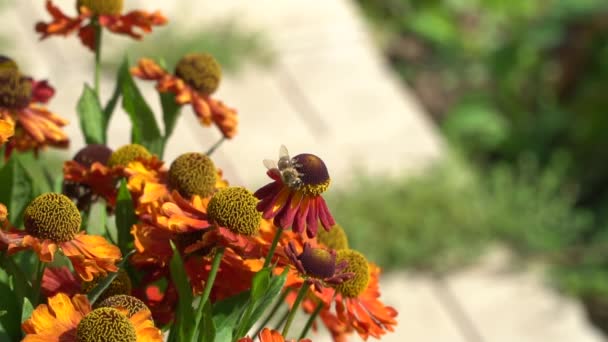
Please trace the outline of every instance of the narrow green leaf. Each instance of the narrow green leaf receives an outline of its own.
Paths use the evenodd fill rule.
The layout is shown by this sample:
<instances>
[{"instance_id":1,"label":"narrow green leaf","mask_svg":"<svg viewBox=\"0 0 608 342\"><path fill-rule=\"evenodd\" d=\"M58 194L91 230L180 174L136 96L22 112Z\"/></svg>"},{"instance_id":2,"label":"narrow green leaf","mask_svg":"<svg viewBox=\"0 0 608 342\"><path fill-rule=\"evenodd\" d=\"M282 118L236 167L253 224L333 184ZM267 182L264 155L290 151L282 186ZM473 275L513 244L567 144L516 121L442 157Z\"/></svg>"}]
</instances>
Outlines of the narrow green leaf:
<instances>
[{"instance_id":1,"label":"narrow green leaf","mask_svg":"<svg viewBox=\"0 0 608 342\"><path fill-rule=\"evenodd\" d=\"M191 341L194 333L191 328L191 326L195 318L195 314L192 306L193 302L193 297L191 287L188 280L180 253L171 241L171 246L173 250L173 256L170 262L170 271L172 279L177 289L179 297L175 321L176 323L171 330L171 334L176 333L180 341Z\"/></svg>"},{"instance_id":2,"label":"narrow green leaf","mask_svg":"<svg viewBox=\"0 0 608 342\"><path fill-rule=\"evenodd\" d=\"M84 135L85 141L88 144L105 144L106 140L105 131L105 115L100 103L99 99L93 89L86 84L85 85L82 94L77 104L77 110L79 117L81 128Z\"/></svg>"},{"instance_id":3,"label":"narrow green leaf","mask_svg":"<svg viewBox=\"0 0 608 342\"><path fill-rule=\"evenodd\" d=\"M33 305L32 304L28 298L27 297L23 299L22 309L21 316L21 323L30 318L34 309Z\"/></svg>"},{"instance_id":4,"label":"narrow green leaf","mask_svg":"<svg viewBox=\"0 0 608 342\"><path fill-rule=\"evenodd\" d=\"M216 302L213 306L213 318L216 329L216 339L219 341L232 341L233 337L232 333L244 311L245 307L249 300L249 291L246 291L221 301ZM240 336L234 336L238 338Z\"/></svg>"},{"instance_id":5,"label":"narrow green leaf","mask_svg":"<svg viewBox=\"0 0 608 342\"><path fill-rule=\"evenodd\" d=\"M160 97L163 114L163 120L165 129L164 140L167 141L173 133L176 123L180 113L181 106L175 102L175 95L171 93L160 93L159 96Z\"/></svg>"},{"instance_id":6,"label":"narrow green leaf","mask_svg":"<svg viewBox=\"0 0 608 342\"><path fill-rule=\"evenodd\" d=\"M120 80L121 74L120 68L117 72L115 88L111 97L106 104L103 111L104 113L104 132L107 132L107 128L116 106L121 95L121 84Z\"/></svg>"},{"instance_id":7,"label":"narrow green leaf","mask_svg":"<svg viewBox=\"0 0 608 342\"><path fill-rule=\"evenodd\" d=\"M16 226L20 226L22 221L22 212L29 203L32 198L33 188L32 181L19 161L19 155L14 155L4 167L0 171L0 202L5 204L9 212L9 219L12 224Z\"/></svg>"},{"instance_id":8,"label":"narrow green leaf","mask_svg":"<svg viewBox=\"0 0 608 342\"><path fill-rule=\"evenodd\" d=\"M151 152L158 155L162 152L163 137L162 136L152 110L147 103L134 81L130 73L128 61L126 58L120 69L120 78L122 98L122 107L129 115L132 125L132 142L140 144L144 146Z\"/></svg>"},{"instance_id":9,"label":"narrow green leaf","mask_svg":"<svg viewBox=\"0 0 608 342\"><path fill-rule=\"evenodd\" d=\"M15 156L21 165L28 176L32 180L33 188L33 197L41 194L51 192L52 188L47 176L41 164L42 162L36 158L32 152L28 152L26 153L20 153L15 155Z\"/></svg>"},{"instance_id":10,"label":"narrow green leaf","mask_svg":"<svg viewBox=\"0 0 608 342\"><path fill-rule=\"evenodd\" d=\"M216 341L216 327L213 319L212 306L210 301L206 301L204 305L202 321L196 336L193 340L193 342L212 342ZM217 339L217 341L231 341L229 340L221 339Z\"/></svg>"},{"instance_id":11,"label":"narrow green leaf","mask_svg":"<svg viewBox=\"0 0 608 342\"><path fill-rule=\"evenodd\" d=\"M87 294L90 304L94 304L99 297L116 277L118 274L117 272L110 273L102 280ZM123 258L121 262L117 265L119 269L123 269L127 261L131 255L135 253L135 250L130 250L127 254L123 254Z\"/></svg>"},{"instance_id":12,"label":"narrow green leaf","mask_svg":"<svg viewBox=\"0 0 608 342\"><path fill-rule=\"evenodd\" d=\"M4 312L9 312L12 314L0 316L0 326L5 336L0 335L3 339L0 340L7 340L6 337L10 338L10 341L16 341L21 339L20 317L21 303L9 285L5 283L0 283L0 293L3 293L3 300L0 301L0 309Z\"/></svg>"},{"instance_id":13,"label":"narrow green leaf","mask_svg":"<svg viewBox=\"0 0 608 342\"><path fill-rule=\"evenodd\" d=\"M89 213L87 223L85 228L88 234L93 235L107 236L106 228L107 224L107 216L106 205L105 201L99 200L92 203Z\"/></svg>"},{"instance_id":14,"label":"narrow green leaf","mask_svg":"<svg viewBox=\"0 0 608 342\"><path fill-rule=\"evenodd\" d=\"M131 228L137 221L137 217L135 214L132 198L126 184L126 180L122 179L120 185L117 197L116 210L116 222L118 246L124 254L129 249L133 239L130 233Z\"/></svg>"}]
</instances>

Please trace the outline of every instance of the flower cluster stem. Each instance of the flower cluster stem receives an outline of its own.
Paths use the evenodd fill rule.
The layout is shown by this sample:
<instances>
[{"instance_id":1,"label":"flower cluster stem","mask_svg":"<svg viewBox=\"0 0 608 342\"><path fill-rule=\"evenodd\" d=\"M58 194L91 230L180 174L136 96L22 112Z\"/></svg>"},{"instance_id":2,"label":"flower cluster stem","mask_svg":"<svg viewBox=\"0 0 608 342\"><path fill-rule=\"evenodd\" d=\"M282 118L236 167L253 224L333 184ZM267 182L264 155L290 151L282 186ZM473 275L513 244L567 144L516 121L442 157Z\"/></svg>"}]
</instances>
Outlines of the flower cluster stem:
<instances>
[{"instance_id":1,"label":"flower cluster stem","mask_svg":"<svg viewBox=\"0 0 608 342\"><path fill-rule=\"evenodd\" d=\"M298 293L295 301L288 315L287 320L284 327L282 331L282 335L286 338L289 331L291 325L299 308L300 304L307 293L311 284L306 280L302 285Z\"/></svg>"},{"instance_id":2,"label":"flower cluster stem","mask_svg":"<svg viewBox=\"0 0 608 342\"><path fill-rule=\"evenodd\" d=\"M298 339L299 340L304 339L308 333L308 332L312 326L314 321L319 314L322 309L323 309L324 305L324 304L321 300L309 318Z\"/></svg>"},{"instance_id":3,"label":"flower cluster stem","mask_svg":"<svg viewBox=\"0 0 608 342\"><path fill-rule=\"evenodd\" d=\"M270 249L264 263L264 268L268 267L270 264L276 248L279 240L282 234L283 230L281 227L277 227L277 231L272 242Z\"/></svg>"},{"instance_id":4,"label":"flower cluster stem","mask_svg":"<svg viewBox=\"0 0 608 342\"><path fill-rule=\"evenodd\" d=\"M227 138L223 137L222 137L215 143L209 149L206 153L207 156L211 156L215 151L216 149L220 147L225 140Z\"/></svg>"},{"instance_id":5,"label":"flower cluster stem","mask_svg":"<svg viewBox=\"0 0 608 342\"><path fill-rule=\"evenodd\" d=\"M202 312L204 304L208 299L216 277L219 267L222 258L225 250L226 249L222 247L217 249L213 260L212 267L208 276L198 309L199 312Z\"/></svg>"},{"instance_id":6,"label":"flower cluster stem","mask_svg":"<svg viewBox=\"0 0 608 342\"><path fill-rule=\"evenodd\" d=\"M291 289L289 288L283 291L268 315L260 325L259 327L253 336L258 336L263 328L266 327L269 322L274 316L282 305L283 305L284 301L287 296L291 291Z\"/></svg>"},{"instance_id":7,"label":"flower cluster stem","mask_svg":"<svg viewBox=\"0 0 608 342\"><path fill-rule=\"evenodd\" d=\"M101 51L102 33L103 31L98 18L95 18L92 23L94 29L95 35L94 47L95 49L94 54L95 52L95 60L94 81L94 90L98 97L100 96L100 85L101 63Z\"/></svg>"}]
</instances>

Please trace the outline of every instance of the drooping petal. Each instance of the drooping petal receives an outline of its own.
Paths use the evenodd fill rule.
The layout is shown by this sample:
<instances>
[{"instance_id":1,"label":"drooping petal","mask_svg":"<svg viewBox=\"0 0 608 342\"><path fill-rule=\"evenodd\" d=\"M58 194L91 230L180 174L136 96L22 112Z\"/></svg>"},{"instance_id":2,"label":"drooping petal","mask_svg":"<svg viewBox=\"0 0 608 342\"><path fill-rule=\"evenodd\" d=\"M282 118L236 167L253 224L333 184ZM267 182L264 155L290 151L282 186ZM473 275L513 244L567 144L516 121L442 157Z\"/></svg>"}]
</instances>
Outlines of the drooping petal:
<instances>
[{"instance_id":1,"label":"drooping petal","mask_svg":"<svg viewBox=\"0 0 608 342\"><path fill-rule=\"evenodd\" d=\"M91 281L95 275L101 274L104 275L108 272L118 272L116 262L121 259L121 254L120 249L116 246L111 244L100 236L88 235L81 232L75 236L73 240L61 244L62 251L71 261L77 274L85 281Z\"/></svg>"}]
</instances>

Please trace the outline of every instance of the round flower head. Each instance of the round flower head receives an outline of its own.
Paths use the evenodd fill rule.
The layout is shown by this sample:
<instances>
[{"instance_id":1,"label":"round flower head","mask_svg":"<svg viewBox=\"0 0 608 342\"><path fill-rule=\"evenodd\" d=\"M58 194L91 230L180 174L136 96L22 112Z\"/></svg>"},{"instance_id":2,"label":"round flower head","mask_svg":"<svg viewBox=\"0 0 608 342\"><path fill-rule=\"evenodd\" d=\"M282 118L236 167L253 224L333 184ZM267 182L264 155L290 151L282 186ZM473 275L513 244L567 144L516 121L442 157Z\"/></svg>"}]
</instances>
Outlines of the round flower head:
<instances>
[{"instance_id":1,"label":"round flower head","mask_svg":"<svg viewBox=\"0 0 608 342\"><path fill-rule=\"evenodd\" d=\"M132 283L127 273L124 269L121 269L115 278L98 298L98 301L102 301L107 298L117 295L130 295L132 288ZM95 277L92 281L84 282L82 285L82 292L86 294L95 288L104 277Z\"/></svg>"},{"instance_id":2,"label":"round flower head","mask_svg":"<svg viewBox=\"0 0 608 342\"><path fill-rule=\"evenodd\" d=\"M119 166L126 167L130 162L135 161L139 159L147 159L152 156L148 150L145 147L138 144L131 144L120 147L119 149L112 153L108 160L108 166L113 167Z\"/></svg>"},{"instance_id":3,"label":"round flower head","mask_svg":"<svg viewBox=\"0 0 608 342\"><path fill-rule=\"evenodd\" d=\"M337 251L337 262L346 262L347 266L343 271L352 273L355 275L350 279L334 286L334 287L339 293L348 298L354 298L359 296L366 289L370 279L370 275L369 264L366 258L360 253L351 249L345 249Z\"/></svg>"},{"instance_id":4,"label":"round flower head","mask_svg":"<svg viewBox=\"0 0 608 342\"><path fill-rule=\"evenodd\" d=\"M101 301L97 300L95 307L98 308L106 307L113 308L122 308L128 311L127 317L131 317L137 313L143 310L151 311L144 302L137 298L129 295L119 294L107 298Z\"/></svg>"},{"instance_id":5,"label":"round flower head","mask_svg":"<svg viewBox=\"0 0 608 342\"><path fill-rule=\"evenodd\" d=\"M349 248L348 238L343 228L338 224L336 224L328 231L322 229L318 231L317 240L319 242L328 248L336 250L347 249Z\"/></svg>"},{"instance_id":6,"label":"round flower head","mask_svg":"<svg viewBox=\"0 0 608 342\"><path fill-rule=\"evenodd\" d=\"M66 242L72 240L80 229L81 219L80 213L74 203L65 195L53 193L48 193L39 196L32 201L26 208L24 212L24 223L27 233L37 238L50 240L54 242Z\"/></svg>"},{"instance_id":7,"label":"round flower head","mask_svg":"<svg viewBox=\"0 0 608 342\"><path fill-rule=\"evenodd\" d=\"M305 243L302 252L298 253L295 242L291 240L285 249L285 253L302 276L307 278L314 286L320 292L325 284L336 286L352 278L354 274L346 270L347 266L347 262L343 260L337 261L335 250L327 250L323 248L312 247L309 243Z\"/></svg>"},{"instance_id":8,"label":"round flower head","mask_svg":"<svg viewBox=\"0 0 608 342\"><path fill-rule=\"evenodd\" d=\"M257 234L260 225L261 215L256 209L257 200L250 191L242 187L228 187L218 191L212 198L208 204L207 211L210 222L216 223L220 226L228 228L234 232L244 235L251 236Z\"/></svg>"},{"instance_id":9,"label":"round flower head","mask_svg":"<svg viewBox=\"0 0 608 342\"><path fill-rule=\"evenodd\" d=\"M103 307L94 310L85 316L79 323L77 327L77 338L79 342L97 342L101 340L120 342L137 342L136 330L134 326L127 317L118 310L114 308Z\"/></svg>"},{"instance_id":10,"label":"round flower head","mask_svg":"<svg viewBox=\"0 0 608 342\"><path fill-rule=\"evenodd\" d=\"M11 68L9 63L9 66L4 68L0 68L0 107L8 109L20 109L25 108L29 104L32 92L32 85L31 81L21 75L18 69Z\"/></svg>"},{"instance_id":11,"label":"round flower head","mask_svg":"<svg viewBox=\"0 0 608 342\"><path fill-rule=\"evenodd\" d=\"M118 15L122 12L123 6L123 0L77 0L77 10L80 11L81 6L84 6L92 11L93 14L104 15Z\"/></svg>"},{"instance_id":12,"label":"round flower head","mask_svg":"<svg viewBox=\"0 0 608 342\"><path fill-rule=\"evenodd\" d=\"M200 93L205 95L209 95L216 91L219 85L221 78L221 67L220 65L213 56L207 53L195 53L184 56L177 64L175 70L175 75L184 80L187 84Z\"/></svg>"},{"instance_id":13,"label":"round flower head","mask_svg":"<svg viewBox=\"0 0 608 342\"><path fill-rule=\"evenodd\" d=\"M107 164L109 159L113 152L110 148L105 145L101 144L91 144L86 146L80 150L74 155L73 160L86 167L90 167L93 163L97 162L103 165Z\"/></svg>"},{"instance_id":14,"label":"round flower head","mask_svg":"<svg viewBox=\"0 0 608 342\"><path fill-rule=\"evenodd\" d=\"M14 60L6 56L2 55L0 55L0 70L7 70L5 69L17 70L19 69L18 66Z\"/></svg>"},{"instance_id":15,"label":"round flower head","mask_svg":"<svg viewBox=\"0 0 608 342\"><path fill-rule=\"evenodd\" d=\"M268 168L267 175L275 181L266 185L255 192L255 196L260 199L257 209L262 212L265 219L273 219L275 225L282 228L292 228L295 232L300 233L305 231L311 239L317 235L319 220L327 231L336 224L321 194L328 189L330 182L329 174L324 162L318 156L311 154L301 154L291 158L285 146L281 146L277 163L265 159L264 164Z\"/></svg>"},{"instance_id":16,"label":"round flower head","mask_svg":"<svg viewBox=\"0 0 608 342\"><path fill-rule=\"evenodd\" d=\"M203 197L208 197L214 193L217 179L217 172L214 164L209 157L201 153L186 153L178 157L171 165L169 171L169 185L174 189L178 191L182 196L189 197L196 195Z\"/></svg>"}]
</instances>

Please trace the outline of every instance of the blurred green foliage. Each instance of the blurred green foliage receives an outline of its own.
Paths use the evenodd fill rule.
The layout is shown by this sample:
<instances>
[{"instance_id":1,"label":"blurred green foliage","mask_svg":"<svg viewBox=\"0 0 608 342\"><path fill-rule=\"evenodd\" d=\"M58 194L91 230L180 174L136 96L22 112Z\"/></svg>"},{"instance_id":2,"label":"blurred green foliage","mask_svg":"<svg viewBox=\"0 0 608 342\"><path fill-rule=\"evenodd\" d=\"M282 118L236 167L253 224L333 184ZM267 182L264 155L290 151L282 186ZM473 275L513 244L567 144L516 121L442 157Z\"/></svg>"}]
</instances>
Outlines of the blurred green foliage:
<instances>
[{"instance_id":1,"label":"blurred green foliage","mask_svg":"<svg viewBox=\"0 0 608 342\"><path fill-rule=\"evenodd\" d=\"M608 299L608 253L597 250L608 237L608 142L605 135L608 130L608 39L608 2L601 0L542 0L518 1L484 0L357 0L370 20L390 62L414 91L454 146L478 169L489 215L487 227L523 253L550 253L556 282L569 292L581 295L600 293ZM521 158L534 160L536 172L521 171ZM557 188L567 190L566 196L556 193Z\"/></svg>"},{"instance_id":2,"label":"blurred green foliage","mask_svg":"<svg viewBox=\"0 0 608 342\"><path fill-rule=\"evenodd\" d=\"M336 219L346 230L353 248L361 250L373 261L387 268L406 267L427 271L442 272L467 264L481 254L485 246L492 242L509 244L523 256L530 255L552 257L568 246L577 242L580 237L592 228L592 217L587 211L573 207L576 196L576 190L563 184L563 162L555 159L549 168L541 169L533 157L519 159L515 165L500 164L485 172L472 170L462 160L452 159L437 165L423 174L399 179L359 176L351 188L334 190L328 200Z\"/></svg>"}]
</instances>

